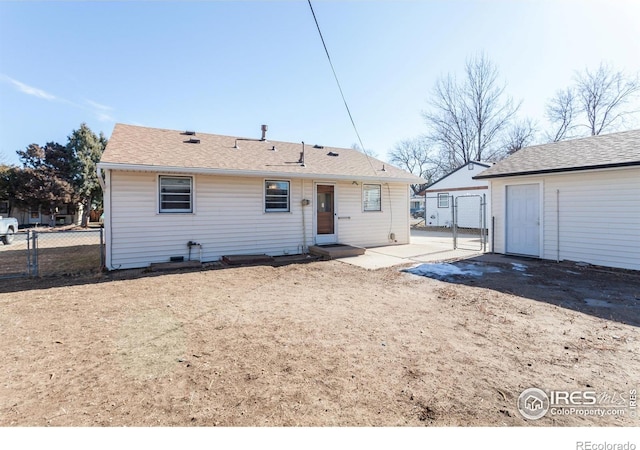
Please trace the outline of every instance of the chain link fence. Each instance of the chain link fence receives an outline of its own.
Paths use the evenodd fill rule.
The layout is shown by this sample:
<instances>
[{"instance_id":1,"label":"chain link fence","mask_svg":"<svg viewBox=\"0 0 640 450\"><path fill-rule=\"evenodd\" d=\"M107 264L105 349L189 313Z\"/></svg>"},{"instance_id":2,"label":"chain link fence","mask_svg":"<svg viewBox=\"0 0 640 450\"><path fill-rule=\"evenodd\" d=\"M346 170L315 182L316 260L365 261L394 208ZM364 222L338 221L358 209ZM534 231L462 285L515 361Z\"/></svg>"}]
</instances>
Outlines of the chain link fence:
<instances>
[{"instance_id":1,"label":"chain link fence","mask_svg":"<svg viewBox=\"0 0 640 450\"><path fill-rule=\"evenodd\" d=\"M480 251L486 252L488 240L488 225L486 220L487 208L487 202L486 195L472 194L467 193L459 195L453 195L446 193L441 193L433 196L425 196L425 208L413 213L411 226L415 229L424 229L450 237L453 249Z\"/></svg>"},{"instance_id":2,"label":"chain link fence","mask_svg":"<svg viewBox=\"0 0 640 450\"><path fill-rule=\"evenodd\" d=\"M0 278L29 277L60 275L73 275L100 271L104 264L104 241L103 228L86 230L27 230L15 234L10 245L0 245Z\"/></svg>"}]
</instances>

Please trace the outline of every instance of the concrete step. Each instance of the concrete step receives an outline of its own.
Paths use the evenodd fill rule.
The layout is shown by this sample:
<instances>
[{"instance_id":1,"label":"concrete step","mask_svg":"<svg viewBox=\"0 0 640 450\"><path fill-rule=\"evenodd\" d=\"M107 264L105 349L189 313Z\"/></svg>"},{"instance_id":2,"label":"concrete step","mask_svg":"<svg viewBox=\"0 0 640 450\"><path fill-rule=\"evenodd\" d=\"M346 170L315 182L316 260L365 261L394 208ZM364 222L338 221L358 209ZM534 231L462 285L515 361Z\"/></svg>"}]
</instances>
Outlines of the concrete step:
<instances>
[{"instance_id":1,"label":"concrete step","mask_svg":"<svg viewBox=\"0 0 640 450\"><path fill-rule=\"evenodd\" d=\"M328 244L324 245L315 245L309 247L309 253L320 256L327 259L334 259L353 256L358 256L364 254L366 249L364 248L352 246L344 244Z\"/></svg>"}]
</instances>

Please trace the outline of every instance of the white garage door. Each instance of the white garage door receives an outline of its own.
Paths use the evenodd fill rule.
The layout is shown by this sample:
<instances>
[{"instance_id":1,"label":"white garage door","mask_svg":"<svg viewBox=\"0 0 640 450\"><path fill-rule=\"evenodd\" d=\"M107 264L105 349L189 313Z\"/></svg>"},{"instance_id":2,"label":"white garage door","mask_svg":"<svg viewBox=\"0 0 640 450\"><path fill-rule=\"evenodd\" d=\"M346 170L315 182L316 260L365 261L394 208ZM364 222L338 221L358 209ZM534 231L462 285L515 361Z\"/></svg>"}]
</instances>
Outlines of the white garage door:
<instances>
[{"instance_id":1,"label":"white garage door","mask_svg":"<svg viewBox=\"0 0 640 450\"><path fill-rule=\"evenodd\" d=\"M539 192L540 188L538 184L527 184L523 185L512 185L506 186L506 253L532 256L540 256L540 215Z\"/></svg>"}]
</instances>

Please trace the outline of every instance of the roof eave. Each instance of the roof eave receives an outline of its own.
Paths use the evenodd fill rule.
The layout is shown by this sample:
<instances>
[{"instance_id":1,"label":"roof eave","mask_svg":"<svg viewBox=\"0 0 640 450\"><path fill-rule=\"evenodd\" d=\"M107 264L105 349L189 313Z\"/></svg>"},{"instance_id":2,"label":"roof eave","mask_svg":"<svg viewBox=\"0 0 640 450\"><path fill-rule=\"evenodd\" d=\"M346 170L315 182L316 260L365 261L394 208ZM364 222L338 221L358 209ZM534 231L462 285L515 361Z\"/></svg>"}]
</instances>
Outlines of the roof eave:
<instances>
[{"instance_id":1,"label":"roof eave","mask_svg":"<svg viewBox=\"0 0 640 450\"><path fill-rule=\"evenodd\" d=\"M368 176L344 174L330 174L313 172L303 173L280 171L266 171L234 169L208 168L168 166L159 166L105 162L101 162L97 164L97 169L148 172L217 175L228 176L261 177L296 178L311 179L318 179L345 180L350 181L355 180L402 183L407 184L419 184L427 181L417 177L372 176Z\"/></svg>"},{"instance_id":2,"label":"roof eave","mask_svg":"<svg viewBox=\"0 0 640 450\"><path fill-rule=\"evenodd\" d=\"M564 168L543 169L515 172L492 174L485 175L479 174L471 178L479 180L481 179L500 178L518 176L535 175L548 174L563 173L581 171L607 169L640 166L640 161L631 161L633 162L614 163L598 165L584 166Z\"/></svg>"},{"instance_id":3,"label":"roof eave","mask_svg":"<svg viewBox=\"0 0 640 450\"><path fill-rule=\"evenodd\" d=\"M487 164L483 162L477 161L470 161L466 163L451 171L437 180L426 186L424 190L427 190L436 184L442 181L470 164L474 164L482 166L486 168L490 168L492 166L489 164ZM473 180L476 177L472 177Z\"/></svg>"}]
</instances>

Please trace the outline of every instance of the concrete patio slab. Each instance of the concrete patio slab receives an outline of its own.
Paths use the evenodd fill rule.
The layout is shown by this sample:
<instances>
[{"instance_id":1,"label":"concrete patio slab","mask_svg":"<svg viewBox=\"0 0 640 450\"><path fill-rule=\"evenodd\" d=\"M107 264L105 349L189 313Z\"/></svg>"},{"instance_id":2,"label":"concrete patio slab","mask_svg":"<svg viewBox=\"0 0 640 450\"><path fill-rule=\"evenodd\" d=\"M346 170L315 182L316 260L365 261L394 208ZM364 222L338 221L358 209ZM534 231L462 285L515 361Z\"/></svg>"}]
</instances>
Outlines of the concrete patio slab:
<instances>
[{"instance_id":1,"label":"concrete patio slab","mask_svg":"<svg viewBox=\"0 0 640 450\"><path fill-rule=\"evenodd\" d=\"M482 254L481 243L478 236L464 235L458 237L458 246L463 248L453 249L453 241L450 233L430 232L411 230L411 244L379 247L367 249L363 255L351 257L338 258L339 261L354 265L371 270L389 267L429 262L440 262L458 260L473 257Z\"/></svg>"}]
</instances>

